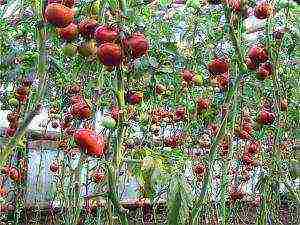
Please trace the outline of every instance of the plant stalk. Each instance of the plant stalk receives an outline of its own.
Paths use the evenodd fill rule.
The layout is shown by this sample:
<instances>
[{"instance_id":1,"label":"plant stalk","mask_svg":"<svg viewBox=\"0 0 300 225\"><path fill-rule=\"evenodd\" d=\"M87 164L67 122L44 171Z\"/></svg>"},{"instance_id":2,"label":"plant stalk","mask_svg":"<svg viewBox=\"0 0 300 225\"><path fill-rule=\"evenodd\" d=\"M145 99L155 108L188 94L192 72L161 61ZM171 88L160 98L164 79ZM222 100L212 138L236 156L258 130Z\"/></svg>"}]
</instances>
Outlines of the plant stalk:
<instances>
[{"instance_id":1,"label":"plant stalk","mask_svg":"<svg viewBox=\"0 0 300 225\"><path fill-rule=\"evenodd\" d=\"M34 102L33 106L25 116L23 122L17 130L15 134L1 150L0 155L0 167L2 167L8 158L11 153L12 153L13 149L23 136L25 133L26 129L31 122L34 117L37 113L40 107L40 101L41 103L43 98L47 82L48 75L46 72L46 50L45 46L46 36L46 32L45 23L43 19L42 6L40 6L38 11L39 15L39 19L41 19L40 23L37 27L37 42L39 54L38 58L37 71L38 76L40 81L39 85L37 89L38 91L37 96Z\"/></svg>"},{"instance_id":2,"label":"plant stalk","mask_svg":"<svg viewBox=\"0 0 300 225\"><path fill-rule=\"evenodd\" d=\"M223 135L226 124L226 121L232 112L232 108L235 106L236 102L234 96L239 88L241 79L246 70L246 66L245 66L241 49L233 28L230 23L230 14L227 6L223 3L225 14L226 20L229 27L229 33L232 44L233 43L237 57L238 69L237 74L238 74L236 79L234 85L229 92L232 91L232 93L227 95L226 99L224 101L224 105L229 107L228 112L223 119L221 125L213 142L211 149L209 153L208 160L207 170L205 174L203 184L201 189L200 196L194 207L192 211L192 224L195 225L197 224L197 219L202 208L202 204L205 196L206 196L210 177L210 174L212 170L216 150Z\"/></svg>"}]
</instances>

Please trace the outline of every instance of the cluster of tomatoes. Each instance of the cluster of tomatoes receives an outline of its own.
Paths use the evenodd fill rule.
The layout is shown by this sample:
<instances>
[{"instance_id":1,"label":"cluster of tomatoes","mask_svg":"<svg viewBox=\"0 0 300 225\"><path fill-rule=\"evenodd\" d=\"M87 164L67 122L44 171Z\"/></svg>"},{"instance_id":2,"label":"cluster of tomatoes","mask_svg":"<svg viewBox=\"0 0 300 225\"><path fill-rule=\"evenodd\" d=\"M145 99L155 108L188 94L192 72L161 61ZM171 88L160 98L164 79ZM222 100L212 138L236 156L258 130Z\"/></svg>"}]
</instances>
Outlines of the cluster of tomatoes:
<instances>
[{"instance_id":1,"label":"cluster of tomatoes","mask_svg":"<svg viewBox=\"0 0 300 225\"><path fill-rule=\"evenodd\" d=\"M240 128L237 129L237 131L239 138L245 140L249 139L252 133L253 129L252 125L252 121L250 116L247 112L247 114L244 114L242 120Z\"/></svg>"},{"instance_id":2,"label":"cluster of tomatoes","mask_svg":"<svg viewBox=\"0 0 300 225\"><path fill-rule=\"evenodd\" d=\"M173 110L167 110L162 108L158 108L151 111L151 121L153 125L152 128L152 132L156 134L156 133L160 133L159 132L160 123L164 122L174 124L172 123L177 122L184 121L187 117L188 113L186 107L180 106ZM178 131L163 140L166 147L176 148L183 144L184 140L186 139L186 135L182 131Z\"/></svg>"},{"instance_id":3,"label":"cluster of tomatoes","mask_svg":"<svg viewBox=\"0 0 300 225\"><path fill-rule=\"evenodd\" d=\"M7 177L9 177L12 181L17 183L21 182L25 175L25 174L20 171L22 170L20 170L14 166L10 165L7 165L3 167L1 173L2 173Z\"/></svg>"},{"instance_id":4,"label":"cluster of tomatoes","mask_svg":"<svg viewBox=\"0 0 300 225\"><path fill-rule=\"evenodd\" d=\"M90 173L91 180L93 181L93 182L98 184L103 182L106 178L106 176L104 172L100 169L96 169L94 170ZM49 168L52 173L58 174L61 168L61 166L57 161L53 161L50 165L50 167Z\"/></svg>"},{"instance_id":5,"label":"cluster of tomatoes","mask_svg":"<svg viewBox=\"0 0 300 225\"><path fill-rule=\"evenodd\" d=\"M5 133L6 137L11 137L15 134L18 127L19 127L20 111L20 105L26 103L28 99L29 95L30 88L32 84L32 81L28 79L24 79L22 82L22 84L17 88L16 89L15 94L15 98L11 98L9 102L11 106L16 107L16 109L15 111L10 113L7 115L7 119L9 123L9 127L7 128Z\"/></svg>"},{"instance_id":6,"label":"cluster of tomatoes","mask_svg":"<svg viewBox=\"0 0 300 225\"><path fill-rule=\"evenodd\" d=\"M272 5L266 1L259 1L254 8L254 16L259 19L265 19L271 16L273 9ZM233 12L238 13L242 13L242 15L247 15L248 13L248 8L245 2L244 2L240 0L225 0L225 3ZM219 0L209 0L208 2L211 4L220 4L223 2Z\"/></svg>"},{"instance_id":7,"label":"cluster of tomatoes","mask_svg":"<svg viewBox=\"0 0 300 225\"><path fill-rule=\"evenodd\" d=\"M228 86L230 78L229 75L229 63L228 59L215 57L208 65L208 69L210 73L212 79L216 80L219 87L219 88L224 89L226 89Z\"/></svg>"},{"instance_id":8,"label":"cluster of tomatoes","mask_svg":"<svg viewBox=\"0 0 300 225\"><path fill-rule=\"evenodd\" d=\"M165 139L164 142L165 146L173 148L177 148L178 146L182 145L186 137L186 135L184 133L180 132L176 132L176 133Z\"/></svg>"},{"instance_id":9,"label":"cluster of tomatoes","mask_svg":"<svg viewBox=\"0 0 300 225\"><path fill-rule=\"evenodd\" d=\"M105 182L106 177L105 173L100 169L94 169L96 170L92 171L91 175L92 181L98 184L103 182L104 180Z\"/></svg>"},{"instance_id":10,"label":"cluster of tomatoes","mask_svg":"<svg viewBox=\"0 0 300 225\"><path fill-rule=\"evenodd\" d=\"M260 112L259 116L257 122L258 120L258 123L265 125L270 125L274 122L276 118L276 114L273 112L272 112L270 108L268 108L264 107Z\"/></svg>"},{"instance_id":11,"label":"cluster of tomatoes","mask_svg":"<svg viewBox=\"0 0 300 225\"><path fill-rule=\"evenodd\" d=\"M222 158L224 159L228 157L229 149L229 138L226 136L224 136L221 141L219 148L220 149L219 153Z\"/></svg>"},{"instance_id":12,"label":"cluster of tomatoes","mask_svg":"<svg viewBox=\"0 0 300 225\"><path fill-rule=\"evenodd\" d=\"M169 111L165 109L161 108L159 108L152 110L151 115L151 120L153 124L158 124L164 121L165 122L177 121L176 122L182 121L186 118L187 114L187 110L185 107L181 106L179 106L173 111Z\"/></svg>"},{"instance_id":13,"label":"cluster of tomatoes","mask_svg":"<svg viewBox=\"0 0 300 225\"><path fill-rule=\"evenodd\" d=\"M5 133L6 137L10 137L14 136L15 133L19 125L19 114L14 112L12 112L7 115L7 119L9 123L9 126L10 127L6 128Z\"/></svg>"},{"instance_id":14,"label":"cluster of tomatoes","mask_svg":"<svg viewBox=\"0 0 300 225\"><path fill-rule=\"evenodd\" d=\"M20 87L17 88L15 94L16 100L17 98L20 103L26 103L28 99L29 93L30 88L33 82L31 81L33 80L28 79L24 79Z\"/></svg>"},{"instance_id":15,"label":"cluster of tomatoes","mask_svg":"<svg viewBox=\"0 0 300 225\"><path fill-rule=\"evenodd\" d=\"M185 81L184 85L186 84L187 86L196 85L201 85L202 83L202 77L198 75L198 74L191 70L187 69L183 69L180 74L183 81L184 83Z\"/></svg>"},{"instance_id":16,"label":"cluster of tomatoes","mask_svg":"<svg viewBox=\"0 0 300 225\"><path fill-rule=\"evenodd\" d=\"M257 141L251 141L251 143L249 144L244 152L243 157L243 162L248 166L252 166L254 163L254 158L255 154L257 154L260 148L260 143Z\"/></svg>"},{"instance_id":17,"label":"cluster of tomatoes","mask_svg":"<svg viewBox=\"0 0 300 225\"><path fill-rule=\"evenodd\" d=\"M243 190L240 190L242 189L234 186L230 188L229 194L231 203L233 204L238 200L240 200L244 198L246 194Z\"/></svg>"},{"instance_id":18,"label":"cluster of tomatoes","mask_svg":"<svg viewBox=\"0 0 300 225\"><path fill-rule=\"evenodd\" d=\"M268 55L268 53L264 46L259 45L255 45L251 47L248 53L248 55L245 61L247 65L247 67L251 70L256 70L257 77L262 80L264 80L268 78L272 75L273 69L273 67L271 63L269 62L267 62L269 58Z\"/></svg>"},{"instance_id":19,"label":"cluster of tomatoes","mask_svg":"<svg viewBox=\"0 0 300 225\"><path fill-rule=\"evenodd\" d=\"M91 117L92 116L92 112L91 108L87 103L83 96L78 94L77 94L71 97L71 103L70 112L69 112L74 118L87 119Z\"/></svg>"},{"instance_id":20,"label":"cluster of tomatoes","mask_svg":"<svg viewBox=\"0 0 300 225\"><path fill-rule=\"evenodd\" d=\"M77 85L74 85L69 88L68 92L70 99L70 106L68 111L65 115L64 117L64 121L61 123L61 127L69 132L72 133L72 122L74 119L78 119L85 120L91 118L92 114L92 109L81 94L81 86Z\"/></svg>"},{"instance_id":21,"label":"cluster of tomatoes","mask_svg":"<svg viewBox=\"0 0 300 225\"><path fill-rule=\"evenodd\" d=\"M130 105L135 105L140 103L143 99L143 92L139 91L127 91L125 99L127 103L132 104Z\"/></svg>"},{"instance_id":22,"label":"cluster of tomatoes","mask_svg":"<svg viewBox=\"0 0 300 225\"><path fill-rule=\"evenodd\" d=\"M90 18L84 19L77 24L74 19L75 15L75 12L73 8L75 2L62 2L58 3L54 3L49 3L45 10L45 20L56 27L59 35L64 41L70 42L76 39L80 35L88 41L79 46L78 48L73 45L73 48L69 45L66 52L72 52L76 53L77 51L84 56L93 56L97 55L101 63L109 69L113 69L113 67L119 67L126 58L135 59L139 58L148 53L149 44L144 35L140 33L134 33L131 35L126 36L120 28L106 25L100 25L96 19Z\"/></svg>"},{"instance_id":23,"label":"cluster of tomatoes","mask_svg":"<svg viewBox=\"0 0 300 225\"><path fill-rule=\"evenodd\" d=\"M198 163L195 165L194 164L193 171L197 179L200 180L202 179L206 171L206 168L204 164L200 162Z\"/></svg>"}]
</instances>

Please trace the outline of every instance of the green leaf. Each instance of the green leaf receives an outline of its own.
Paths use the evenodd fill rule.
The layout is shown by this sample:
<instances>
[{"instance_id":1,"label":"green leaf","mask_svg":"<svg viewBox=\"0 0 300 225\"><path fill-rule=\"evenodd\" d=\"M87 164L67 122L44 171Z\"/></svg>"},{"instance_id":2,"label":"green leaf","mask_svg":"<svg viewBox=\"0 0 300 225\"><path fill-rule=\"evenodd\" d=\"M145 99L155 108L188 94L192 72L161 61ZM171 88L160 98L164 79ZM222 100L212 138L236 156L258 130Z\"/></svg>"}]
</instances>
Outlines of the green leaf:
<instances>
[{"instance_id":1,"label":"green leaf","mask_svg":"<svg viewBox=\"0 0 300 225\"><path fill-rule=\"evenodd\" d=\"M171 4L172 2L172 0L160 0L160 5L163 7L165 7Z\"/></svg>"},{"instance_id":2,"label":"green leaf","mask_svg":"<svg viewBox=\"0 0 300 225\"><path fill-rule=\"evenodd\" d=\"M191 201L191 193L188 189L184 180L182 176L179 176L178 174L173 177L171 177L171 180L169 188L168 197L168 225L181 225L185 224L188 219L189 213L189 205Z\"/></svg>"},{"instance_id":3,"label":"green leaf","mask_svg":"<svg viewBox=\"0 0 300 225\"><path fill-rule=\"evenodd\" d=\"M108 0L109 5L112 9L116 9L118 5L118 0Z\"/></svg>"},{"instance_id":4,"label":"green leaf","mask_svg":"<svg viewBox=\"0 0 300 225\"><path fill-rule=\"evenodd\" d=\"M199 8L201 5L200 0L188 0L186 3L187 6L190 7L195 8Z\"/></svg>"}]
</instances>

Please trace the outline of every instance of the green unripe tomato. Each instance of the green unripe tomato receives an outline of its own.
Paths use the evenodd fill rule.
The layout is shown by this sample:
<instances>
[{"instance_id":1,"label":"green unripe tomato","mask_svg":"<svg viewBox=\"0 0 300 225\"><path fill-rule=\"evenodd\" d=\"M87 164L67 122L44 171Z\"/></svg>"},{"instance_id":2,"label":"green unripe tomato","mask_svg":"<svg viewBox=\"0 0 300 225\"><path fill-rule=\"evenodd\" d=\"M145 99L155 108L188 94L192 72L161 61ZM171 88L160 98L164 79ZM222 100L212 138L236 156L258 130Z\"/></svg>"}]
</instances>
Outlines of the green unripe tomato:
<instances>
[{"instance_id":1,"label":"green unripe tomato","mask_svg":"<svg viewBox=\"0 0 300 225\"><path fill-rule=\"evenodd\" d=\"M102 122L102 126L108 129L114 129L116 126L116 120L114 118L110 117L105 117Z\"/></svg>"},{"instance_id":2,"label":"green unripe tomato","mask_svg":"<svg viewBox=\"0 0 300 225\"><path fill-rule=\"evenodd\" d=\"M199 86L203 85L203 76L199 74L196 74L195 78L194 79L194 83Z\"/></svg>"},{"instance_id":3,"label":"green unripe tomato","mask_svg":"<svg viewBox=\"0 0 300 225\"><path fill-rule=\"evenodd\" d=\"M77 51L77 46L75 44L69 43L70 44L66 44L62 49L63 53L67 56L71 57L75 55L76 55Z\"/></svg>"},{"instance_id":4,"label":"green unripe tomato","mask_svg":"<svg viewBox=\"0 0 300 225\"><path fill-rule=\"evenodd\" d=\"M297 7L297 3L293 1L285 0L281 0L278 2L279 10L289 7L291 9L295 9Z\"/></svg>"},{"instance_id":5,"label":"green unripe tomato","mask_svg":"<svg viewBox=\"0 0 300 225\"><path fill-rule=\"evenodd\" d=\"M91 40L89 41L85 43L84 43L78 47L78 53L84 57L87 57L92 56L96 54L97 50L96 42L93 40Z\"/></svg>"},{"instance_id":6,"label":"green unripe tomato","mask_svg":"<svg viewBox=\"0 0 300 225\"><path fill-rule=\"evenodd\" d=\"M9 103L10 106L18 106L19 102L16 98L10 98L8 103Z\"/></svg>"}]
</instances>

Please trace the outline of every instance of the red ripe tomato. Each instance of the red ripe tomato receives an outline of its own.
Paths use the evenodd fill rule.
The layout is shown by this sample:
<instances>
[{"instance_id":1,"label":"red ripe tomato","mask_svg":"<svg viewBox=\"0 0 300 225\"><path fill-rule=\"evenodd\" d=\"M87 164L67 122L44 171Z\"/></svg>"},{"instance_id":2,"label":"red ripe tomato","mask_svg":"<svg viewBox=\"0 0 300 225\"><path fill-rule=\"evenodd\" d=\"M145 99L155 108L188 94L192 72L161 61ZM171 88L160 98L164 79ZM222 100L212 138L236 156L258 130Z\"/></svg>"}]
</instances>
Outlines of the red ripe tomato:
<instances>
[{"instance_id":1,"label":"red ripe tomato","mask_svg":"<svg viewBox=\"0 0 300 225\"><path fill-rule=\"evenodd\" d=\"M112 43L105 43L101 45L100 45L97 51L98 58L100 59L101 63L102 63L107 66L118 66L121 64L122 60L122 52L121 48L117 45Z\"/></svg>"},{"instance_id":2,"label":"red ripe tomato","mask_svg":"<svg viewBox=\"0 0 300 225\"><path fill-rule=\"evenodd\" d=\"M250 57L247 57L245 60L245 62L247 66L247 68L251 70L255 70L257 67L256 63L252 61Z\"/></svg>"},{"instance_id":3,"label":"red ripe tomato","mask_svg":"<svg viewBox=\"0 0 300 225\"><path fill-rule=\"evenodd\" d=\"M256 64L266 62L268 59L268 54L267 50L263 47L256 45L255 45L251 47L248 53L248 56L253 63Z\"/></svg>"},{"instance_id":4,"label":"red ripe tomato","mask_svg":"<svg viewBox=\"0 0 300 225\"><path fill-rule=\"evenodd\" d=\"M71 99L71 104L85 103L83 102L85 102L83 97L80 95L74 95L76 96L72 96Z\"/></svg>"},{"instance_id":5,"label":"red ripe tomato","mask_svg":"<svg viewBox=\"0 0 300 225\"><path fill-rule=\"evenodd\" d=\"M96 40L101 43L111 42L115 41L118 37L119 33L118 29L110 28L105 26L101 26L97 28L94 34Z\"/></svg>"},{"instance_id":6,"label":"red ripe tomato","mask_svg":"<svg viewBox=\"0 0 300 225\"><path fill-rule=\"evenodd\" d=\"M240 140L241 139L245 139L245 140L250 138L250 135L247 131L243 130L239 133Z\"/></svg>"},{"instance_id":7,"label":"red ripe tomato","mask_svg":"<svg viewBox=\"0 0 300 225\"><path fill-rule=\"evenodd\" d=\"M264 125L268 125L272 124L275 120L276 116L275 113L271 112L267 110L263 109L260 113L258 120L259 123Z\"/></svg>"},{"instance_id":8,"label":"red ripe tomato","mask_svg":"<svg viewBox=\"0 0 300 225\"><path fill-rule=\"evenodd\" d=\"M85 19L81 21L78 26L79 29L79 33L84 37L90 38L94 36L95 31L98 25L98 24L97 20L93 19Z\"/></svg>"},{"instance_id":9,"label":"red ripe tomato","mask_svg":"<svg viewBox=\"0 0 300 225\"><path fill-rule=\"evenodd\" d=\"M60 167L58 163L56 162L52 162L50 166L50 171L54 173L55 173L59 171L59 167Z\"/></svg>"},{"instance_id":10,"label":"red ripe tomato","mask_svg":"<svg viewBox=\"0 0 300 225\"><path fill-rule=\"evenodd\" d=\"M181 134L178 134L174 135L170 137L165 140L165 145L168 147L175 148L182 144L182 136Z\"/></svg>"},{"instance_id":11,"label":"red ripe tomato","mask_svg":"<svg viewBox=\"0 0 300 225\"><path fill-rule=\"evenodd\" d=\"M126 40L125 39L124 46L125 48L129 48L131 51L131 55L134 59L139 58L146 54L147 54L149 48L149 44L147 40L143 34L135 33L137 34L132 34L134 35Z\"/></svg>"},{"instance_id":12,"label":"red ripe tomato","mask_svg":"<svg viewBox=\"0 0 300 225\"><path fill-rule=\"evenodd\" d=\"M227 3L231 9L235 12L240 12L241 10L241 1L239 0L227 0Z\"/></svg>"},{"instance_id":13,"label":"red ripe tomato","mask_svg":"<svg viewBox=\"0 0 300 225\"><path fill-rule=\"evenodd\" d=\"M61 28L66 27L74 20L75 13L74 10L67 7L61 4L56 3L52 3L46 6L45 15L46 21L52 24L57 27Z\"/></svg>"},{"instance_id":14,"label":"red ripe tomato","mask_svg":"<svg viewBox=\"0 0 300 225\"><path fill-rule=\"evenodd\" d=\"M205 165L201 164L203 163L198 163L198 164L194 166L193 170L196 176L198 177L202 177L205 171L206 170Z\"/></svg>"},{"instance_id":15,"label":"red ripe tomato","mask_svg":"<svg viewBox=\"0 0 300 225\"><path fill-rule=\"evenodd\" d=\"M228 87L229 83L229 76L228 72L217 76L217 80L219 88L224 89L226 89Z\"/></svg>"},{"instance_id":16,"label":"red ripe tomato","mask_svg":"<svg viewBox=\"0 0 300 225\"><path fill-rule=\"evenodd\" d=\"M118 107L114 106L113 106L111 110L111 117L117 121L118 121L121 113L121 111Z\"/></svg>"},{"instance_id":17,"label":"red ripe tomato","mask_svg":"<svg viewBox=\"0 0 300 225\"><path fill-rule=\"evenodd\" d=\"M182 79L188 83L189 85L189 83L193 82L195 75L196 74L192 71L187 69L183 69L185 70L182 70L180 76L181 74Z\"/></svg>"},{"instance_id":18,"label":"red ripe tomato","mask_svg":"<svg viewBox=\"0 0 300 225\"><path fill-rule=\"evenodd\" d=\"M254 154L258 153L258 151L260 147L260 143L257 141L252 141L248 147L247 150L250 154Z\"/></svg>"},{"instance_id":19,"label":"red ripe tomato","mask_svg":"<svg viewBox=\"0 0 300 225\"><path fill-rule=\"evenodd\" d=\"M267 124L269 119L269 112L265 110L262 110L260 113L258 120L259 123L263 124Z\"/></svg>"},{"instance_id":20,"label":"red ripe tomato","mask_svg":"<svg viewBox=\"0 0 300 225\"><path fill-rule=\"evenodd\" d=\"M8 137L13 137L16 132L16 129L14 128L6 128L5 131L5 136Z\"/></svg>"},{"instance_id":21,"label":"red ripe tomato","mask_svg":"<svg viewBox=\"0 0 300 225\"><path fill-rule=\"evenodd\" d=\"M199 98L197 101L197 110L200 112L209 108L210 104L210 101L207 99Z\"/></svg>"},{"instance_id":22,"label":"red ripe tomato","mask_svg":"<svg viewBox=\"0 0 300 225\"><path fill-rule=\"evenodd\" d=\"M143 97L143 93L138 91L128 91L126 95L126 99L128 103L133 105L136 104L140 103L142 101Z\"/></svg>"},{"instance_id":23,"label":"red ripe tomato","mask_svg":"<svg viewBox=\"0 0 300 225\"><path fill-rule=\"evenodd\" d=\"M75 140L79 145L87 154L92 156L99 157L103 155L105 150L105 144L104 137L101 135L97 135L94 131L86 129L80 129L74 132L74 138Z\"/></svg>"},{"instance_id":24,"label":"red ripe tomato","mask_svg":"<svg viewBox=\"0 0 300 225\"><path fill-rule=\"evenodd\" d=\"M260 65L257 71L257 75L259 79L264 80L271 76L272 74L272 66L268 63L264 63L260 64Z\"/></svg>"},{"instance_id":25,"label":"red ripe tomato","mask_svg":"<svg viewBox=\"0 0 300 225\"><path fill-rule=\"evenodd\" d=\"M228 63L227 59L223 58L214 58L210 64L208 65L208 69L210 73L216 75L220 74L224 74L224 73L228 72L229 67L229 63Z\"/></svg>"},{"instance_id":26,"label":"red ripe tomato","mask_svg":"<svg viewBox=\"0 0 300 225\"><path fill-rule=\"evenodd\" d=\"M254 12L254 16L259 19L264 19L268 18L271 14L273 9L272 8L271 4L270 4L265 1L263 2L257 3L259 4L255 7Z\"/></svg>"},{"instance_id":27,"label":"red ripe tomato","mask_svg":"<svg viewBox=\"0 0 300 225\"><path fill-rule=\"evenodd\" d=\"M91 117L92 116L92 112L90 107L86 104L82 106L79 111L79 117L83 119L86 119Z\"/></svg>"},{"instance_id":28,"label":"red ripe tomato","mask_svg":"<svg viewBox=\"0 0 300 225\"><path fill-rule=\"evenodd\" d=\"M22 86L18 88L17 87L16 94L19 95L28 95L29 91L27 87L23 86Z\"/></svg>"},{"instance_id":29,"label":"red ripe tomato","mask_svg":"<svg viewBox=\"0 0 300 225\"><path fill-rule=\"evenodd\" d=\"M18 169L14 167L10 167L8 172L8 176L11 177L9 178L15 182L19 182L21 179L21 174Z\"/></svg>"},{"instance_id":30,"label":"red ripe tomato","mask_svg":"<svg viewBox=\"0 0 300 225\"><path fill-rule=\"evenodd\" d=\"M248 152L245 152L243 156L243 162L247 165L252 165L254 162L253 155Z\"/></svg>"},{"instance_id":31,"label":"red ripe tomato","mask_svg":"<svg viewBox=\"0 0 300 225\"><path fill-rule=\"evenodd\" d=\"M69 41L73 40L77 37L78 33L78 26L74 23L70 23L67 27L63 28L58 28L58 33L61 39L62 38L64 40Z\"/></svg>"},{"instance_id":32,"label":"red ripe tomato","mask_svg":"<svg viewBox=\"0 0 300 225\"><path fill-rule=\"evenodd\" d=\"M0 198L3 198L7 196L7 190L2 186L0 186Z\"/></svg>"},{"instance_id":33,"label":"red ripe tomato","mask_svg":"<svg viewBox=\"0 0 300 225\"><path fill-rule=\"evenodd\" d=\"M186 115L187 112L185 107L178 107L175 112L175 121L179 121L184 119Z\"/></svg>"},{"instance_id":34,"label":"red ripe tomato","mask_svg":"<svg viewBox=\"0 0 300 225\"><path fill-rule=\"evenodd\" d=\"M74 6L75 2L74 0L62 0L62 4L70 8L72 8Z\"/></svg>"},{"instance_id":35,"label":"red ripe tomato","mask_svg":"<svg viewBox=\"0 0 300 225\"><path fill-rule=\"evenodd\" d=\"M104 181L106 177L104 173L103 172L99 170L94 170L96 171L93 171L91 175L92 177L93 182L98 183L100 183Z\"/></svg>"},{"instance_id":36,"label":"red ripe tomato","mask_svg":"<svg viewBox=\"0 0 300 225\"><path fill-rule=\"evenodd\" d=\"M241 191L239 191L234 188L230 191L230 198L234 203L237 199L238 200L242 199L245 195L246 194Z\"/></svg>"}]
</instances>

